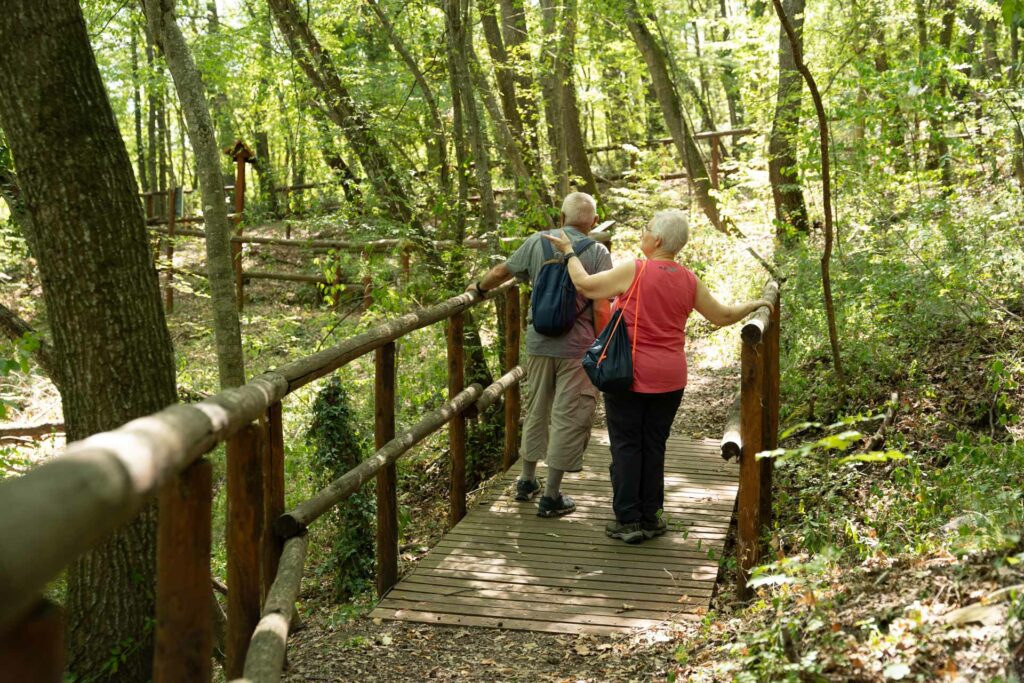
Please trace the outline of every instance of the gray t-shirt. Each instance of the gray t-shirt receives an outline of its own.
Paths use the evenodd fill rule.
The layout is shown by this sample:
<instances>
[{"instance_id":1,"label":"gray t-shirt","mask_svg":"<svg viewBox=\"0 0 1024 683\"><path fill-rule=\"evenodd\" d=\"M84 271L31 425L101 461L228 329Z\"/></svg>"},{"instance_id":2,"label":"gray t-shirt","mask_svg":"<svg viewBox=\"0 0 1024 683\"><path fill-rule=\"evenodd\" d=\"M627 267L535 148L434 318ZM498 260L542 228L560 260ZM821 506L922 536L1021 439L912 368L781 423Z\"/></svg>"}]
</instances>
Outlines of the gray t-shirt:
<instances>
[{"instance_id":1,"label":"gray t-shirt","mask_svg":"<svg viewBox=\"0 0 1024 683\"><path fill-rule=\"evenodd\" d=\"M581 358L595 338L593 308L584 296L577 294L577 308L580 312L572 329L561 337L548 337L537 332L532 326L532 307L528 314L529 323L526 336L526 350L528 354L561 358ZM544 252L541 244L543 232L530 236L505 262L512 274L522 281L534 282L544 262ZM580 259L588 273L592 274L611 269L613 264L608 249L600 243L595 243L584 252ZM586 237L577 228L566 226L563 230L573 243ZM555 229L546 234L558 234Z\"/></svg>"}]
</instances>

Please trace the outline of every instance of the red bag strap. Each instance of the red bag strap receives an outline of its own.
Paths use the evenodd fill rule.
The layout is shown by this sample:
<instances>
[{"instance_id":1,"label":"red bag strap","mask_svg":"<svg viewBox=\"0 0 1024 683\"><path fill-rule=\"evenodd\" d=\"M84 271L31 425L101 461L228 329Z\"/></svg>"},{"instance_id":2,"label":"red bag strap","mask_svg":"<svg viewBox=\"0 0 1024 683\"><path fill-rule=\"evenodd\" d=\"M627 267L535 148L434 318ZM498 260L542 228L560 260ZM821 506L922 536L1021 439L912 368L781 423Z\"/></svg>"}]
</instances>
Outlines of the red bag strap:
<instances>
[{"instance_id":1,"label":"red bag strap","mask_svg":"<svg viewBox=\"0 0 1024 683\"><path fill-rule=\"evenodd\" d=\"M646 268L648 261L644 260L643 264L639 272L635 275L634 280L627 292L627 296L621 307L622 313L616 321L615 325L609 333L609 340L613 337L619 325L623 321L625 310L633 296L639 288L640 278ZM608 349L607 343L596 363L600 364L606 356ZM632 357L635 362L636 334L634 331L634 338L632 342ZM639 318L639 308L637 308L637 321ZM637 306L639 306L639 297Z\"/></svg>"}]
</instances>

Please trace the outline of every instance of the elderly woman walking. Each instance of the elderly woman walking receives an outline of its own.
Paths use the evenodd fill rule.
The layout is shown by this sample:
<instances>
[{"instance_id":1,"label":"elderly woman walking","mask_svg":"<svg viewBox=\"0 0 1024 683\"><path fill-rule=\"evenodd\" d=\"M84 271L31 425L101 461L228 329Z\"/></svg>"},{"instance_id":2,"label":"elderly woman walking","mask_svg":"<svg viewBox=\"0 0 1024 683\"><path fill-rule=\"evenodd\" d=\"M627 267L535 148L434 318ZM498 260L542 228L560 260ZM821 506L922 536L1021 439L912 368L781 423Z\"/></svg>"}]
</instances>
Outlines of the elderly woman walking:
<instances>
[{"instance_id":1,"label":"elderly woman walking","mask_svg":"<svg viewBox=\"0 0 1024 683\"><path fill-rule=\"evenodd\" d=\"M571 242L563 236L546 236L567 259L569 274L579 293L593 300L619 297L615 307L623 306L621 316L632 342L633 384L627 392L603 394L612 452L611 475L615 520L608 523L605 534L632 544L658 536L666 532L666 525L660 514L664 504L664 461L666 442L687 381L685 329L690 312L695 309L715 326L731 325L761 306L772 306L764 299L729 306L716 300L693 273L677 261L677 255L688 240L688 222L680 210L656 212L641 238L641 248L646 258L626 261L607 271L589 275L572 252Z\"/></svg>"}]
</instances>

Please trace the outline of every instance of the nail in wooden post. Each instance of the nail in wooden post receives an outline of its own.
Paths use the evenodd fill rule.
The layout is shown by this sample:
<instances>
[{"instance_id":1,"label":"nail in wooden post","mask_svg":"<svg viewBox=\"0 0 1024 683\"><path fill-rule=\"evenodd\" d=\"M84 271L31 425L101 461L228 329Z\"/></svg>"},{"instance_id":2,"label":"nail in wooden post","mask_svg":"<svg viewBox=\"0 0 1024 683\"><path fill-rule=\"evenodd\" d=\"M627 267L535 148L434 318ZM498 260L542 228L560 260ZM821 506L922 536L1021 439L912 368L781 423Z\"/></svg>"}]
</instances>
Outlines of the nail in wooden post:
<instances>
[{"instance_id":1,"label":"nail in wooden post","mask_svg":"<svg viewBox=\"0 0 1024 683\"><path fill-rule=\"evenodd\" d=\"M710 140L711 146L711 184L713 188L718 189L719 187L719 175L720 141L717 136L712 136Z\"/></svg>"},{"instance_id":2,"label":"nail in wooden post","mask_svg":"<svg viewBox=\"0 0 1024 683\"><path fill-rule=\"evenodd\" d=\"M742 446L738 500L738 521L737 525L739 566L737 591L741 598L746 598L748 594L746 586L750 569L757 564L759 556L760 471L760 465L755 459L756 454L763 449L762 431L763 427L762 401L763 379L763 343L752 345L743 341L741 357L741 429Z\"/></svg>"},{"instance_id":3,"label":"nail in wooden post","mask_svg":"<svg viewBox=\"0 0 1024 683\"><path fill-rule=\"evenodd\" d=\"M165 306L168 313L173 312L173 290L174 266L174 242L176 227L176 201L178 188L172 186L168 192L168 219L167 228L166 255L168 263L167 267L165 283Z\"/></svg>"},{"instance_id":4,"label":"nail in wooden post","mask_svg":"<svg viewBox=\"0 0 1024 683\"><path fill-rule=\"evenodd\" d=\"M452 418L449 423L449 432L451 463L449 526L453 527L465 516L466 510L465 453L466 445L466 420L462 413ZM464 389L464 318L462 313L458 313L449 318L447 334L447 356L449 400L453 398Z\"/></svg>"},{"instance_id":5,"label":"nail in wooden post","mask_svg":"<svg viewBox=\"0 0 1024 683\"><path fill-rule=\"evenodd\" d=\"M62 610L57 606L41 598L30 613L18 624L12 627L0 640L0 671L6 681L30 681L44 683L61 683L64 679L65 654L64 641L64 622Z\"/></svg>"},{"instance_id":6,"label":"nail in wooden post","mask_svg":"<svg viewBox=\"0 0 1024 683\"><path fill-rule=\"evenodd\" d=\"M398 579L398 522L396 465L392 463L379 471L376 481L377 515L376 545L377 551L377 568L376 587L378 596L382 596L396 584ZM396 347L393 341L375 350L375 448L379 450L395 437L396 359Z\"/></svg>"},{"instance_id":7,"label":"nail in wooden post","mask_svg":"<svg viewBox=\"0 0 1024 683\"><path fill-rule=\"evenodd\" d=\"M779 311L780 295L770 319L770 323L764 338L764 396L763 445L764 450L771 450L778 447L780 390L779 347L780 328L779 323ZM774 459L766 458L761 461L760 523L762 527L770 525L772 517L772 487Z\"/></svg>"},{"instance_id":8,"label":"nail in wooden post","mask_svg":"<svg viewBox=\"0 0 1024 683\"><path fill-rule=\"evenodd\" d=\"M517 383L506 391L504 408L505 428L505 436L502 466L504 470L508 470L518 458L519 434L519 421L521 409L520 383ZM521 331L519 323L520 317L518 287L514 285L505 291L505 327L506 337L505 350L505 369L506 374L519 364Z\"/></svg>"},{"instance_id":9,"label":"nail in wooden post","mask_svg":"<svg viewBox=\"0 0 1024 683\"><path fill-rule=\"evenodd\" d=\"M159 494L157 553L156 620L153 671L153 683L174 683L178 681L209 682L212 676L213 620L210 608L211 586L210 556L211 546L212 468L208 460L201 459L164 484Z\"/></svg>"},{"instance_id":10,"label":"nail in wooden post","mask_svg":"<svg viewBox=\"0 0 1024 683\"><path fill-rule=\"evenodd\" d=\"M284 442L282 418L283 409L280 401L268 408L266 419L267 446L264 450L263 511L261 552L262 557L261 592L261 605L265 599L277 573L278 564L284 543L273 532L273 522L285 512L284 456Z\"/></svg>"},{"instance_id":11,"label":"nail in wooden post","mask_svg":"<svg viewBox=\"0 0 1024 683\"><path fill-rule=\"evenodd\" d=\"M248 644L260 616L260 561L259 542L263 518L262 489L262 430L250 423L227 441L227 535L226 544L228 587L228 623L226 676L229 680L242 676Z\"/></svg>"}]
</instances>

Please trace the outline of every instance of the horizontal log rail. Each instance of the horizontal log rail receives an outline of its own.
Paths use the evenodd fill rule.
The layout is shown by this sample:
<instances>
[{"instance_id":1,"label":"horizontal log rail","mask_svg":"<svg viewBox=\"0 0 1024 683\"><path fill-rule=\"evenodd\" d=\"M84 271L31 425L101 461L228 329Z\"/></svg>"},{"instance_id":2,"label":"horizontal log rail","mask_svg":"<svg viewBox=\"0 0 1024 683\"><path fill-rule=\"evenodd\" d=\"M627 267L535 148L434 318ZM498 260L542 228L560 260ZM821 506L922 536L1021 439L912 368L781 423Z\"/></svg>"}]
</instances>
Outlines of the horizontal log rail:
<instances>
[{"instance_id":1,"label":"horizontal log rail","mask_svg":"<svg viewBox=\"0 0 1024 683\"><path fill-rule=\"evenodd\" d=\"M586 148L588 153L615 151L623 151L627 145L640 149L648 149L675 144L672 137L664 137L640 142L631 142L627 141ZM756 130L750 127L745 128L714 131L702 131L694 133L694 139L712 139L724 137L734 137L754 134Z\"/></svg>"}]
</instances>

